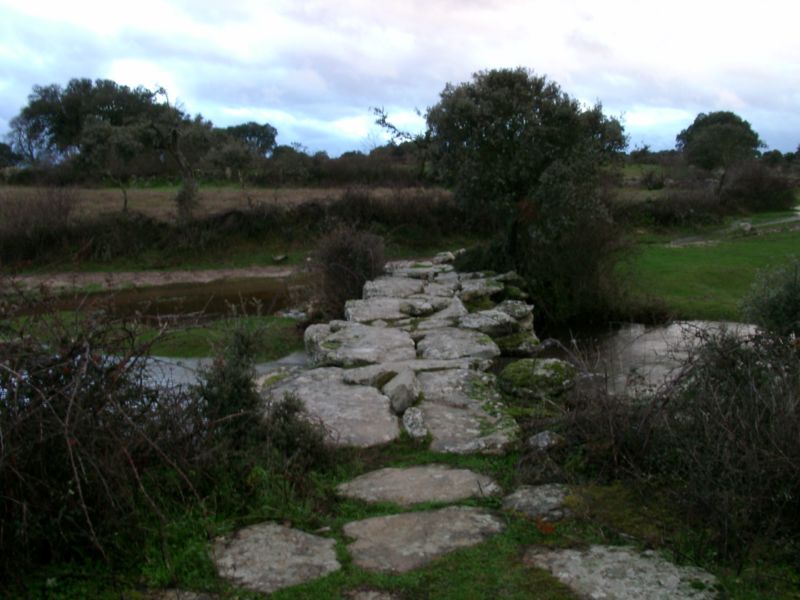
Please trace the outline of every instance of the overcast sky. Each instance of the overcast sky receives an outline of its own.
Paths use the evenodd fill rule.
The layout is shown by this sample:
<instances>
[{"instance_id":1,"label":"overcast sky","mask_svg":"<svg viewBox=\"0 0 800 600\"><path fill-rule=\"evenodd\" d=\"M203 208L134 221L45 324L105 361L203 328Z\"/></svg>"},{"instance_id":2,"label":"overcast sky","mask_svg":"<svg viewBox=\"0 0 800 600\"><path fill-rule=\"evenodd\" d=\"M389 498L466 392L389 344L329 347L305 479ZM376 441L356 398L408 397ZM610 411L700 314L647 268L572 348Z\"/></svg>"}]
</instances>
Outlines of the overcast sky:
<instances>
[{"instance_id":1,"label":"overcast sky","mask_svg":"<svg viewBox=\"0 0 800 600\"><path fill-rule=\"evenodd\" d=\"M524 0L235 0L224 2L201 0L94 2L75 0L0 0L0 135L36 84L65 83L72 77L109 78L128 85L163 86L190 114L201 113L220 127L251 120L271 123L279 130L279 143L299 142L311 151L324 150L335 156L346 150L366 150L381 142L381 132L374 126L369 107L384 106L396 124L417 131L425 121L414 113L434 104L446 82L463 82L479 69L523 66L556 80L567 93L590 104L601 100L607 113L622 117L633 146L646 143L657 149L674 147L675 135L701 112L730 109L749 121L771 149L794 150L800 143L800 3L796 0L724 1Z\"/></svg>"}]
</instances>

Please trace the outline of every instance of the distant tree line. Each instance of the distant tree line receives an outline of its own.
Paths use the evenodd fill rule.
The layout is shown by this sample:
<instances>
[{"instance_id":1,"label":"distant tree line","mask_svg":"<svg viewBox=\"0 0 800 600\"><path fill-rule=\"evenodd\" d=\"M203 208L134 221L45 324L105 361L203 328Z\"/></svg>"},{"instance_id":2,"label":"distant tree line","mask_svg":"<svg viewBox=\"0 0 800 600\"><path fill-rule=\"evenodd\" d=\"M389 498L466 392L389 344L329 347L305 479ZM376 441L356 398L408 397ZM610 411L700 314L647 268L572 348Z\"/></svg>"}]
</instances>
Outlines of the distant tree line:
<instances>
[{"instance_id":1,"label":"distant tree line","mask_svg":"<svg viewBox=\"0 0 800 600\"><path fill-rule=\"evenodd\" d=\"M55 84L34 87L27 103L11 121L6 143L0 144L0 168L18 167L6 176L16 183L35 183L45 180L61 183L110 183L120 188L126 203L127 188L136 180L180 179L189 196L197 180L229 180L269 185L416 183L420 175L415 142L391 143L367 153L349 152L334 160L324 152L310 153L299 144L276 145L277 129L268 123L248 122L228 127L218 127L201 115L192 116L171 101L164 89L131 88L109 80L72 79L65 87Z\"/></svg>"}]
</instances>

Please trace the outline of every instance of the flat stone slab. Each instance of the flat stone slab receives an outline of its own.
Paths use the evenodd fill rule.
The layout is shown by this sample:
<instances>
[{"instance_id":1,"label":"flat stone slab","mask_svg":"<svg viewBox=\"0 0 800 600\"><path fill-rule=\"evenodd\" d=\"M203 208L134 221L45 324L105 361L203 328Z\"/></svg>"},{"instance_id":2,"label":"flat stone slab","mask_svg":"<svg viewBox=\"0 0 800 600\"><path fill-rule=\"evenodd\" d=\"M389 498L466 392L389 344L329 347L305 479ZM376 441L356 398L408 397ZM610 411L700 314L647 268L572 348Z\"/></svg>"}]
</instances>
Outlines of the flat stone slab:
<instances>
[{"instance_id":1,"label":"flat stone slab","mask_svg":"<svg viewBox=\"0 0 800 600\"><path fill-rule=\"evenodd\" d=\"M477 300L481 298L490 296L496 293L501 292L504 288L504 284L493 279L480 278L470 279L462 280L461 285L460 297L465 301Z\"/></svg>"},{"instance_id":2,"label":"flat stone slab","mask_svg":"<svg viewBox=\"0 0 800 600\"><path fill-rule=\"evenodd\" d=\"M362 300L348 300L345 305L345 316L348 321L367 324L376 321L393 322L409 317L418 317L431 314L446 307L448 298L420 296L422 297L397 298L393 297L372 297Z\"/></svg>"},{"instance_id":3,"label":"flat stone slab","mask_svg":"<svg viewBox=\"0 0 800 600\"><path fill-rule=\"evenodd\" d=\"M388 573L400 573L424 566L436 558L459 549L473 546L502 531L504 527L503 520L486 511L472 507L448 507L440 510L410 513L371 518L346 524L343 529L344 535L355 539L348 547L355 564L367 570Z\"/></svg>"},{"instance_id":4,"label":"flat stone slab","mask_svg":"<svg viewBox=\"0 0 800 600\"><path fill-rule=\"evenodd\" d=\"M463 328L476 330L491 336L500 336L509 335L519 330L521 326L516 319L505 312L492 309L468 314L461 317L458 322L459 327Z\"/></svg>"},{"instance_id":5,"label":"flat stone slab","mask_svg":"<svg viewBox=\"0 0 800 600\"><path fill-rule=\"evenodd\" d=\"M283 588L320 578L341 569L336 556L334 539L324 538L272 523L262 523L238 531L230 537L216 539L212 549L212 559L221 577L236 585L261 593L269 594Z\"/></svg>"},{"instance_id":6,"label":"flat stone slab","mask_svg":"<svg viewBox=\"0 0 800 600\"><path fill-rule=\"evenodd\" d=\"M333 366L350 367L394 361L411 360L416 357L415 344L409 334L398 329L383 327L373 327L366 325L341 321L334 321L329 324L318 324L309 326L304 335L306 348L311 357L312 364L319 366Z\"/></svg>"},{"instance_id":7,"label":"flat stone slab","mask_svg":"<svg viewBox=\"0 0 800 600\"><path fill-rule=\"evenodd\" d=\"M337 487L337 492L344 497L362 500L369 503L391 502L405 507L424 502L456 502L467 498L492 496L500 493L501 489L490 477L476 473L467 469L456 469L441 465L427 465L405 468L386 468L367 473Z\"/></svg>"},{"instance_id":8,"label":"flat stone slab","mask_svg":"<svg viewBox=\"0 0 800 600\"><path fill-rule=\"evenodd\" d=\"M503 509L509 511L520 513L532 518L550 522L559 521L570 513L564 504L569 491L566 486L559 484L547 484L536 486L521 486L511 494L505 497L503 501Z\"/></svg>"},{"instance_id":9,"label":"flat stone slab","mask_svg":"<svg viewBox=\"0 0 800 600\"><path fill-rule=\"evenodd\" d=\"M403 423L410 436L417 438L431 436L431 449L438 452L457 453L500 453L515 439L519 431L517 423L504 412L500 397L495 388L495 376L473 370L451 369L452 370L422 372L418 374L423 400L418 406L405 412Z\"/></svg>"},{"instance_id":10,"label":"flat stone slab","mask_svg":"<svg viewBox=\"0 0 800 600\"><path fill-rule=\"evenodd\" d=\"M491 359L500 355L500 350L496 343L488 336L477 331L455 328L443 328L429 331L425 333L425 337L417 343L417 352L420 358L433 359L454 359L468 357L486 358Z\"/></svg>"},{"instance_id":11,"label":"flat stone slab","mask_svg":"<svg viewBox=\"0 0 800 600\"><path fill-rule=\"evenodd\" d=\"M551 571L552 575L583 597L595 599L634 600L709 600L718 597L714 589L715 577L696 567L674 565L653 551L639 552L629 547L612 547L595 545L586 550L530 548L524 556L524 563Z\"/></svg>"},{"instance_id":12,"label":"flat stone slab","mask_svg":"<svg viewBox=\"0 0 800 600\"><path fill-rule=\"evenodd\" d=\"M385 297L400 298L422 293L424 288L424 284L421 280L402 277L382 277L365 283L363 290L363 298L367 299L375 297Z\"/></svg>"},{"instance_id":13,"label":"flat stone slab","mask_svg":"<svg viewBox=\"0 0 800 600\"><path fill-rule=\"evenodd\" d=\"M343 374L344 382L349 383L381 387L398 374L407 370L417 373L427 371L435 371L455 369L472 369L485 370L488 366L488 362L483 359L475 359L466 358L450 360L418 360L390 362L349 369Z\"/></svg>"},{"instance_id":14,"label":"flat stone slab","mask_svg":"<svg viewBox=\"0 0 800 600\"><path fill-rule=\"evenodd\" d=\"M338 446L368 447L391 442L399 436L400 430L398 420L391 412L389 399L373 387L346 384L343 380L343 369L329 367L300 372L261 391L268 401L282 401L287 394L293 396L302 402L310 419L321 424L324 428L329 442Z\"/></svg>"}]
</instances>

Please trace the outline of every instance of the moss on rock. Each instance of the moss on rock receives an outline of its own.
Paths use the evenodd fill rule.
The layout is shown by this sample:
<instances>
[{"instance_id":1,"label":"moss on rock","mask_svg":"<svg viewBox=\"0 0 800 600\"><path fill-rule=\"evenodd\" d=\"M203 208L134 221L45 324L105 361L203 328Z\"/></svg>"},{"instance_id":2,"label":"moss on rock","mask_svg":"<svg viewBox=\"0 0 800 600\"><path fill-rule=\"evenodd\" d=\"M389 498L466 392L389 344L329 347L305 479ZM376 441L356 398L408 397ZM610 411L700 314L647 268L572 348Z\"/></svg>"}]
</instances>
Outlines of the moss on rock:
<instances>
[{"instance_id":1,"label":"moss on rock","mask_svg":"<svg viewBox=\"0 0 800 600\"><path fill-rule=\"evenodd\" d=\"M541 359L529 358L513 362L503 369L498 379L501 389L507 393L523 400L555 401L573 386L577 372L574 366L565 361L557 359Z\"/></svg>"}]
</instances>

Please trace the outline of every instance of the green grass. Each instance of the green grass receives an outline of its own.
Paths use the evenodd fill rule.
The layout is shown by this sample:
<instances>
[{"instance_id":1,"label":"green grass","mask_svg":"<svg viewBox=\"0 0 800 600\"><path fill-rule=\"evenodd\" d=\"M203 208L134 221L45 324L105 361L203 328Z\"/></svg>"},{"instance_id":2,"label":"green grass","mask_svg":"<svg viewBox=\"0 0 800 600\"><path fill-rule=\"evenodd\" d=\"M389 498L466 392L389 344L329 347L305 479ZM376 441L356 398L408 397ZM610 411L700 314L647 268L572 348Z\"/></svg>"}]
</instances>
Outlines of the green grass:
<instances>
[{"instance_id":1,"label":"green grass","mask_svg":"<svg viewBox=\"0 0 800 600\"><path fill-rule=\"evenodd\" d=\"M296 320L284 317L268 316L252 316L233 319L221 319L201 325L178 329L156 340L151 347L151 353L158 356L185 358L213 356L216 349L234 324L258 333L258 347L255 359L260 362L274 360L303 349L303 336ZM147 329L141 335L141 341L149 341L157 337L157 330Z\"/></svg>"},{"instance_id":2,"label":"green grass","mask_svg":"<svg viewBox=\"0 0 800 600\"><path fill-rule=\"evenodd\" d=\"M629 266L621 270L635 294L660 299L678 318L705 319L724 319L739 320L739 304L748 291L758 270L783 262L790 256L800 254L800 231L785 231L766 235L742 237L718 241L715 245L679 247L675 248L662 244L640 244L638 254Z\"/></svg>"}]
</instances>

